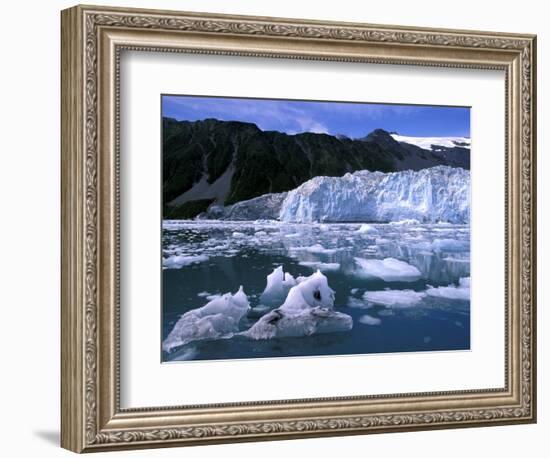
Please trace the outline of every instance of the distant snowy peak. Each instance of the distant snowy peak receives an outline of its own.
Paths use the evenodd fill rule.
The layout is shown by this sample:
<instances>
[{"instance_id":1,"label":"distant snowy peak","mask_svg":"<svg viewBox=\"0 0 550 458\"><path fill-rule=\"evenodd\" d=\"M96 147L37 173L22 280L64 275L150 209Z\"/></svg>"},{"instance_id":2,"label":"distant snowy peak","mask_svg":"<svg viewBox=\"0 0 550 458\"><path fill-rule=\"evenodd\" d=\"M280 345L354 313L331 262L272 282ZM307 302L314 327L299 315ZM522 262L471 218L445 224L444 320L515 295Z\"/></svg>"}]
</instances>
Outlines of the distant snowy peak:
<instances>
[{"instance_id":1,"label":"distant snowy peak","mask_svg":"<svg viewBox=\"0 0 550 458\"><path fill-rule=\"evenodd\" d=\"M471 145L471 139L467 137L421 137L403 136L392 132L391 137L398 142L402 142L415 145L423 149L433 151L433 150L437 151L438 147L449 148L453 148L458 147L470 149Z\"/></svg>"}]
</instances>

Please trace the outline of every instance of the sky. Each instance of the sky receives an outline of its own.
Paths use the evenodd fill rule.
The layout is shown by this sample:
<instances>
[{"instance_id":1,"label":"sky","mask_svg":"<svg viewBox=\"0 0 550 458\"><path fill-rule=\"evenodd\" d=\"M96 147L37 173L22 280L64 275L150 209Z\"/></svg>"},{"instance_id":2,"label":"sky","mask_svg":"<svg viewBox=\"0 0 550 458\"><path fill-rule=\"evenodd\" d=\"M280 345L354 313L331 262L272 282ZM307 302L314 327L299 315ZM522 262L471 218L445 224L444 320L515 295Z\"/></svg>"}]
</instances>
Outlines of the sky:
<instances>
[{"instance_id":1,"label":"sky","mask_svg":"<svg viewBox=\"0 0 550 458\"><path fill-rule=\"evenodd\" d=\"M255 123L261 130L274 130L291 134L304 132L325 133L333 135L342 134L352 138L361 138L378 128L408 136L449 136L470 137L470 109L465 107L444 107L440 106L329 102L286 100L162 95L162 115L180 120L196 121L211 118Z\"/></svg>"}]
</instances>

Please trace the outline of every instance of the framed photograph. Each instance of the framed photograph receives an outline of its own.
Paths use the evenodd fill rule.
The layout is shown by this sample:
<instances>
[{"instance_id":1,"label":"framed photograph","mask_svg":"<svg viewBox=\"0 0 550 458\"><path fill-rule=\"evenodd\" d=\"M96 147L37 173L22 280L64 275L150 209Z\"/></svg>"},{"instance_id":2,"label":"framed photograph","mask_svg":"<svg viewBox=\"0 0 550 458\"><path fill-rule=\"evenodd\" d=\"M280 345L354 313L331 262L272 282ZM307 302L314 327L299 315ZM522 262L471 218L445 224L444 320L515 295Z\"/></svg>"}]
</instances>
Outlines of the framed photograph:
<instances>
[{"instance_id":1,"label":"framed photograph","mask_svg":"<svg viewBox=\"0 0 550 458\"><path fill-rule=\"evenodd\" d=\"M84 6L62 11L62 447L80 452L535 422L536 418L536 259L535 168L536 38L528 35Z\"/></svg>"}]
</instances>

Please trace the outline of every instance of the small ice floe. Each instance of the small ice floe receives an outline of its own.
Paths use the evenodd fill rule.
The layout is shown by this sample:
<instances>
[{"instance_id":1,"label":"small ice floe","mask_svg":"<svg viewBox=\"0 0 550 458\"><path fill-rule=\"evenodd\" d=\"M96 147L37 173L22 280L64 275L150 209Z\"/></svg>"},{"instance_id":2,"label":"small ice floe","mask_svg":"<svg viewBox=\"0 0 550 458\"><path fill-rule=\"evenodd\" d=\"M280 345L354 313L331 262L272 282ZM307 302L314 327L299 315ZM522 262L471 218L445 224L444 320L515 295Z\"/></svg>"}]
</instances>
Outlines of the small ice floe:
<instances>
[{"instance_id":1,"label":"small ice floe","mask_svg":"<svg viewBox=\"0 0 550 458\"><path fill-rule=\"evenodd\" d=\"M307 336L319 333L325 333L350 330L354 323L350 316L333 310L334 304L334 292L329 286L326 277L318 271L291 288L283 305L260 318L251 328L240 334L254 340L269 339L279 337L292 337Z\"/></svg>"},{"instance_id":2,"label":"small ice floe","mask_svg":"<svg viewBox=\"0 0 550 458\"><path fill-rule=\"evenodd\" d=\"M232 236L236 238L241 238L245 237L245 234L244 233L235 231L235 232L232 233Z\"/></svg>"},{"instance_id":3,"label":"small ice floe","mask_svg":"<svg viewBox=\"0 0 550 458\"><path fill-rule=\"evenodd\" d=\"M369 235L378 235L379 233L378 229L377 229L371 225L367 224L362 224L358 230L356 231L359 233Z\"/></svg>"},{"instance_id":4,"label":"small ice floe","mask_svg":"<svg viewBox=\"0 0 550 458\"><path fill-rule=\"evenodd\" d=\"M203 291L196 294L198 295L196 296L201 297L207 297L211 295L212 294L206 291Z\"/></svg>"},{"instance_id":5,"label":"small ice floe","mask_svg":"<svg viewBox=\"0 0 550 458\"><path fill-rule=\"evenodd\" d=\"M193 264L199 263L207 261L209 257L205 255L174 255L167 258L163 259L163 269L176 269Z\"/></svg>"},{"instance_id":6,"label":"small ice floe","mask_svg":"<svg viewBox=\"0 0 550 458\"><path fill-rule=\"evenodd\" d=\"M228 338L238 331L238 326L241 319L246 315L250 308L248 299L241 286L235 294L228 293L216 298L212 300L202 307L190 311L181 316L172 330L162 344L163 350L168 352L175 348L197 340Z\"/></svg>"},{"instance_id":7,"label":"small ice floe","mask_svg":"<svg viewBox=\"0 0 550 458\"><path fill-rule=\"evenodd\" d=\"M381 319L365 314L366 315L362 315L359 319L359 322L366 325L380 325L381 323Z\"/></svg>"},{"instance_id":8,"label":"small ice floe","mask_svg":"<svg viewBox=\"0 0 550 458\"><path fill-rule=\"evenodd\" d=\"M355 294L360 290L357 288L353 288L350 290L351 294Z\"/></svg>"},{"instance_id":9,"label":"small ice floe","mask_svg":"<svg viewBox=\"0 0 550 458\"><path fill-rule=\"evenodd\" d=\"M298 283L296 281L291 274L283 272L283 266L279 266L274 269L272 273L267 276L267 282L266 287L260 297L260 303L270 307L275 307L281 305L285 300L290 289Z\"/></svg>"},{"instance_id":10,"label":"small ice floe","mask_svg":"<svg viewBox=\"0 0 550 458\"><path fill-rule=\"evenodd\" d=\"M367 291L363 296L363 298L366 302L374 304L381 305L392 308L406 308L419 305L425 296L426 298L426 293L409 290L384 290L380 291Z\"/></svg>"},{"instance_id":11,"label":"small ice floe","mask_svg":"<svg viewBox=\"0 0 550 458\"><path fill-rule=\"evenodd\" d=\"M373 304L365 301L362 299L351 296L348 299L347 306L351 308L367 309L372 308Z\"/></svg>"},{"instance_id":12,"label":"small ice floe","mask_svg":"<svg viewBox=\"0 0 550 458\"><path fill-rule=\"evenodd\" d=\"M464 277L459 279L459 285L457 286L453 285L437 287L429 287L426 292L426 294L432 297L436 297L454 300L462 300L466 301L470 300L470 277Z\"/></svg>"},{"instance_id":13,"label":"small ice floe","mask_svg":"<svg viewBox=\"0 0 550 458\"><path fill-rule=\"evenodd\" d=\"M393 258L386 258L382 260L374 259L354 258L357 266L356 275L367 278L372 277L379 278L388 282L394 281L413 282L419 280L421 277L421 273L418 268L403 261Z\"/></svg>"},{"instance_id":14,"label":"small ice floe","mask_svg":"<svg viewBox=\"0 0 550 458\"><path fill-rule=\"evenodd\" d=\"M420 223L418 220L414 219L405 219L403 220L390 222L389 224L395 226L406 226L419 225Z\"/></svg>"},{"instance_id":15,"label":"small ice floe","mask_svg":"<svg viewBox=\"0 0 550 458\"><path fill-rule=\"evenodd\" d=\"M304 266L309 267L315 270L326 271L336 271L340 269L340 264L338 263L326 263L315 261L302 261L298 264Z\"/></svg>"}]
</instances>

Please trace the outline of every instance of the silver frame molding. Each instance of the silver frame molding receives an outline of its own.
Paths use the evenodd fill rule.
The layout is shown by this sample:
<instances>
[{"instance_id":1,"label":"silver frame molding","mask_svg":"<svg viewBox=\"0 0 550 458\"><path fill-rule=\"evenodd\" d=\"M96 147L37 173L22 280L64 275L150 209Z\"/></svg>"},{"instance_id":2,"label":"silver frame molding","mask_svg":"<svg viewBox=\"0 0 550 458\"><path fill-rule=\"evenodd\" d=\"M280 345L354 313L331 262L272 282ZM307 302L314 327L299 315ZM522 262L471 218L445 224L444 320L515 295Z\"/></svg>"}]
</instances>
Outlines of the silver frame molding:
<instances>
[{"instance_id":1,"label":"silver frame molding","mask_svg":"<svg viewBox=\"0 0 550 458\"><path fill-rule=\"evenodd\" d=\"M525 423L536 422L536 119L536 39L534 35L419 28L258 17L85 6L78 6L62 11L62 114L62 300L61 311L62 403L61 446L79 452L372 433ZM399 393L383 396L366 396L132 409L121 409L119 399L119 160L119 54L126 49L148 52L174 52L280 58L503 70L506 75L506 139L506 186L502 193L506 203L505 239L506 273L505 388L427 393Z\"/></svg>"}]
</instances>

